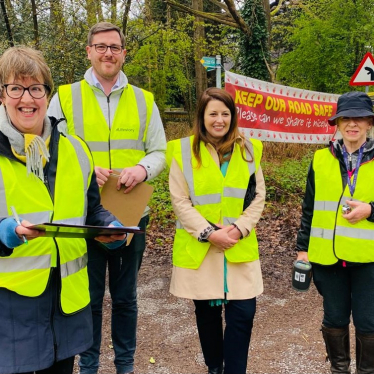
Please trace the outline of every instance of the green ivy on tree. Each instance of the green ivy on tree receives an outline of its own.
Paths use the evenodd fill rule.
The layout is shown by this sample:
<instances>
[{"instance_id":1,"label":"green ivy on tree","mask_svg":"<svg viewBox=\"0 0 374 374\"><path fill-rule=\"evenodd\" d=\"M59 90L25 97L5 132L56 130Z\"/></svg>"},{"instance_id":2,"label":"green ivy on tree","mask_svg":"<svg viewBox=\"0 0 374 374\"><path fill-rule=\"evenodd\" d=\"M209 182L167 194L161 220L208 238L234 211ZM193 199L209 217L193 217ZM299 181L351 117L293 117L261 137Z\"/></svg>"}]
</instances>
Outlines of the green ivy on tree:
<instances>
[{"instance_id":1,"label":"green ivy on tree","mask_svg":"<svg viewBox=\"0 0 374 374\"><path fill-rule=\"evenodd\" d=\"M269 81L270 77L269 72L266 65L265 60L269 61L268 36L266 16L262 0L246 0L242 9L241 14L246 23L252 25L252 35L249 37L243 33L240 33L239 38L239 54L238 58L239 70L243 75L262 80Z\"/></svg>"}]
</instances>

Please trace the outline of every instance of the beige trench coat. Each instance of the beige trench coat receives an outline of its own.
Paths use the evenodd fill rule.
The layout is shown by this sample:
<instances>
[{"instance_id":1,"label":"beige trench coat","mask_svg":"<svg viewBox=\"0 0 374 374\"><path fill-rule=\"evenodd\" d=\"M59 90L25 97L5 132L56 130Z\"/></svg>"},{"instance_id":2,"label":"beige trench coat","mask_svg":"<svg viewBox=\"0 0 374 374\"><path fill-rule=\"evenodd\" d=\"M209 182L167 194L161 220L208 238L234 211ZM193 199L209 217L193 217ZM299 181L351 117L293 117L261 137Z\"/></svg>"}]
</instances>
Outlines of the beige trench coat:
<instances>
[{"instance_id":1,"label":"beige trench coat","mask_svg":"<svg viewBox=\"0 0 374 374\"><path fill-rule=\"evenodd\" d=\"M173 266L170 291L173 295L184 298L201 300L208 299L224 299L224 252L212 245L198 270L189 269ZM202 231L208 226L204 217L192 206L186 181L177 161L173 160L170 168L169 183L172 204L174 211L184 228L197 239ZM227 278L228 292L226 296L227 300L249 299L257 296L263 292L263 285L260 262L257 260L252 262L240 263L233 263L227 262ZM264 208L265 196L265 185L261 166L256 173L256 196L250 205L235 222L245 237L249 235L260 218ZM208 143L207 148L219 168L219 158L214 148Z\"/></svg>"}]
</instances>

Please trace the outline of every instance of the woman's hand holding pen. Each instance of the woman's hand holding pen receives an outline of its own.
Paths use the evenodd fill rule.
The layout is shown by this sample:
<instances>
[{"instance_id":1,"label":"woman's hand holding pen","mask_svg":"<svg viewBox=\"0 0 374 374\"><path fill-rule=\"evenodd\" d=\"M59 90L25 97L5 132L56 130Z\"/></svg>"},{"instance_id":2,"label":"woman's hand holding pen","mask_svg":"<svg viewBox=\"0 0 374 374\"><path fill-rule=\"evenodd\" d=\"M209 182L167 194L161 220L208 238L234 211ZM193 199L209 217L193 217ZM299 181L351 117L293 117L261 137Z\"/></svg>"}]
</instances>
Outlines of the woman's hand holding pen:
<instances>
[{"instance_id":1,"label":"woman's hand holding pen","mask_svg":"<svg viewBox=\"0 0 374 374\"><path fill-rule=\"evenodd\" d=\"M26 228L28 227L26 226L30 226L33 224L26 220L22 220L22 222L16 227L15 231L16 233L19 237L21 240L24 236L25 237L27 241L40 237L45 235L45 233L46 232L33 229Z\"/></svg>"},{"instance_id":2,"label":"woman's hand holding pen","mask_svg":"<svg viewBox=\"0 0 374 374\"><path fill-rule=\"evenodd\" d=\"M210 234L208 240L213 245L222 250L226 250L232 248L238 241L240 237L240 233L235 227L231 225L227 226L216 224L216 226L220 227L220 230L217 230Z\"/></svg>"}]
</instances>

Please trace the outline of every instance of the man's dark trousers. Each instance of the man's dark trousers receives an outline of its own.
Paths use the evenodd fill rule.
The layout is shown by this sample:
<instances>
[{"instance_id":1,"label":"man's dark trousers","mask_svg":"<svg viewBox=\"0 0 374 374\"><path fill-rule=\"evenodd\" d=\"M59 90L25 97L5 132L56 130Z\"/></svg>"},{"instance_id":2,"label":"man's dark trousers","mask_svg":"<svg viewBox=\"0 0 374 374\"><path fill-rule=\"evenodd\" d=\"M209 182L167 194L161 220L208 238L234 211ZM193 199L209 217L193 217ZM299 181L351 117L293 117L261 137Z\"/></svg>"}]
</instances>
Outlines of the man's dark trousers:
<instances>
[{"instance_id":1,"label":"man's dark trousers","mask_svg":"<svg viewBox=\"0 0 374 374\"><path fill-rule=\"evenodd\" d=\"M88 242L88 270L93 322L93 346L87 351L81 354L79 364L81 374L96 374L98 370L101 341L102 323L102 308L105 289L106 268L108 267L109 277L109 286L112 302L112 339L115 355L114 363L119 374L134 371L134 357L136 346L137 306L137 276L140 268L145 247L145 234L135 234L129 246L123 246L118 250L111 251L92 241ZM146 216L141 219L139 226L144 231L150 218Z\"/></svg>"}]
</instances>

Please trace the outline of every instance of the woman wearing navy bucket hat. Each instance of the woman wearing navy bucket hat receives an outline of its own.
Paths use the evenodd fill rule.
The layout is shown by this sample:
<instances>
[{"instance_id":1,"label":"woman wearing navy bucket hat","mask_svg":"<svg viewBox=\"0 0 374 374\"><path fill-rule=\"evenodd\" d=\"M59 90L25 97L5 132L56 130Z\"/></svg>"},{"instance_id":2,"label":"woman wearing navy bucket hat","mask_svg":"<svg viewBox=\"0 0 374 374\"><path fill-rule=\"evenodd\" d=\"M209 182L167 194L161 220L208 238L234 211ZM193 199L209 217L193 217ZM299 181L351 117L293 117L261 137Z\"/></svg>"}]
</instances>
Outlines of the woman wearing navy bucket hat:
<instances>
[{"instance_id":1,"label":"woman wearing navy bucket hat","mask_svg":"<svg viewBox=\"0 0 374 374\"><path fill-rule=\"evenodd\" d=\"M339 97L336 114L327 121L332 126L337 126L343 138L330 143L327 148L316 151L308 173L306 191L302 208L301 226L297 236L297 260L310 261L313 265L313 278L317 289L323 298L324 315L321 329L331 367L331 373L350 373L350 350L349 327L351 314L355 326L357 374L374 373L374 183L374 140L368 137L368 132L372 128L374 114L371 100L367 94L360 92L348 92Z\"/></svg>"}]
</instances>

